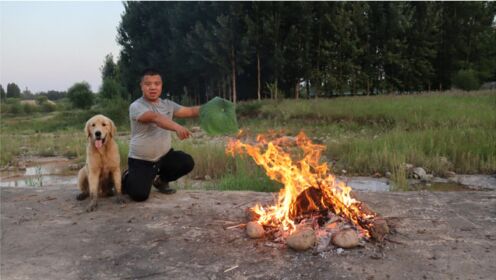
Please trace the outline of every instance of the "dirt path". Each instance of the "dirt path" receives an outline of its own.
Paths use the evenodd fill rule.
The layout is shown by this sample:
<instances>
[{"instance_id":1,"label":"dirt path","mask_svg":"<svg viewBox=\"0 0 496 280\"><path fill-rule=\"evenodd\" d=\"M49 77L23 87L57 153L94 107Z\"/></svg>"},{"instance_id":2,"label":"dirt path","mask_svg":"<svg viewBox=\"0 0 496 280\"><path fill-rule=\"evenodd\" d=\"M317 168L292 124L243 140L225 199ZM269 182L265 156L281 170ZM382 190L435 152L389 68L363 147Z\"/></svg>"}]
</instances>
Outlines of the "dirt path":
<instances>
[{"instance_id":1,"label":"dirt path","mask_svg":"<svg viewBox=\"0 0 496 280\"><path fill-rule=\"evenodd\" d=\"M268 247L265 241L248 239L243 230L224 228L245 221L243 209L257 201L272 201L272 194L249 192L181 191L171 196L154 193L146 203L131 203L121 206L108 199L100 200L99 210L90 214L82 212L88 201L77 202L74 198L78 191L72 186L33 188L1 188L1 279L344 279L493 279L496 272L496 191L458 192L358 193L359 197L395 225L398 231L383 248L373 244L339 253L335 250L314 255L311 251L299 253L287 248Z\"/></svg>"}]
</instances>

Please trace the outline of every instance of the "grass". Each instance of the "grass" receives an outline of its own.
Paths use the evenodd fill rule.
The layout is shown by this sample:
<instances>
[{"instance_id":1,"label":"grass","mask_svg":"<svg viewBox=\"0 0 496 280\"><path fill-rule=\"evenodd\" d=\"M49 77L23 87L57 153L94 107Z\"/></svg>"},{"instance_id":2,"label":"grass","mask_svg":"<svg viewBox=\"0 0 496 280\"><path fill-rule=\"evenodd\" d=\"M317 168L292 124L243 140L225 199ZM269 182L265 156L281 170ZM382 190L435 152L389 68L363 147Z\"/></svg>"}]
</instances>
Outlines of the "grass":
<instances>
[{"instance_id":1,"label":"grass","mask_svg":"<svg viewBox=\"0 0 496 280\"><path fill-rule=\"evenodd\" d=\"M441 176L450 170L459 173L481 173L490 174L496 172L496 91L479 91L475 92L449 92L401 96L344 97L330 99L261 101L241 102L238 106L238 123L251 136L273 129L284 129L287 134L295 135L302 129L312 140L327 145L326 156L335 170L347 169L348 174L361 175L390 172L397 188L402 190L406 185L405 163L423 167L428 171ZM46 114L36 113L29 116L19 116L13 117L2 115L0 131L0 163L2 167L22 155L61 155L84 160L85 138L83 134L84 123L95 111L59 111ZM211 177L215 182L209 188L225 190L232 189L247 189L272 192L280 187L265 176L264 172L248 158L238 157L232 158L224 154L224 142L207 138L174 141L173 147L191 154L195 160L195 168L189 178ZM118 143L124 169L126 165L128 139L119 139ZM122 123L119 127L120 134L128 136L129 126ZM198 121L187 120L184 124L189 127L198 125Z\"/></svg>"}]
</instances>

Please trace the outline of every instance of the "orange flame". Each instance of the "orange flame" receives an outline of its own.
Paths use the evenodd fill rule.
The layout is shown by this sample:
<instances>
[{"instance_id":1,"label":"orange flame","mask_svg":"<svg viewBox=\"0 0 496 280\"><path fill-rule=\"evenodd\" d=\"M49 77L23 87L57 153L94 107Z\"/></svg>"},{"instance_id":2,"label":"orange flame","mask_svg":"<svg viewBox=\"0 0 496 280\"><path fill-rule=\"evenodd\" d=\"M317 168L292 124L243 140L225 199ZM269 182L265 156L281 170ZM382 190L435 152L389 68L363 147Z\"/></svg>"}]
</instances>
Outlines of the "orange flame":
<instances>
[{"instance_id":1,"label":"orange flame","mask_svg":"<svg viewBox=\"0 0 496 280\"><path fill-rule=\"evenodd\" d=\"M295 228L294 219L299 210L308 211L319 211L322 205L331 210L336 214L346 218L352 222L366 237L370 237L368 230L360 226L374 218L361 210L361 203L350 196L351 188L344 183L336 180L330 172L326 162L320 163L321 154L325 149L324 145L315 144L301 131L294 139L286 136L279 137L273 132L266 135L257 135L257 143L252 145L242 142L238 139L229 141L225 151L232 155L245 153L252 157L258 166L263 167L270 178L284 184L284 188L280 190L276 203L266 208L258 204L251 209L260 216L258 222L265 226L276 227L281 226L283 230L292 232ZM322 194L319 202L305 193L308 204L305 209L298 209L302 206L297 204L297 197L309 188L314 188ZM299 153L303 152L302 159L295 161L291 158L291 154L297 152L296 147L300 149ZM278 137L273 140L268 139Z\"/></svg>"}]
</instances>

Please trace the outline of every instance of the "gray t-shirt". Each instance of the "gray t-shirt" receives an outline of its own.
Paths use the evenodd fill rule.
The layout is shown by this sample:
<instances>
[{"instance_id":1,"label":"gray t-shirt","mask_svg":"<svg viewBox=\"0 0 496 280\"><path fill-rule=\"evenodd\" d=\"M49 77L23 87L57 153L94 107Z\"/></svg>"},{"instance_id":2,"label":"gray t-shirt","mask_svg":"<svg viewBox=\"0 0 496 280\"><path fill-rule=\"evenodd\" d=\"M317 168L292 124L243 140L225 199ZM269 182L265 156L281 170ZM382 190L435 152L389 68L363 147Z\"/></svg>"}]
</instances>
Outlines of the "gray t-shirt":
<instances>
[{"instance_id":1,"label":"gray t-shirt","mask_svg":"<svg viewBox=\"0 0 496 280\"><path fill-rule=\"evenodd\" d=\"M156 162L171 149L171 131L161 128L154 123L142 123L137 120L144 113L148 111L156 112L168 118L172 119L174 112L183 107L172 101L163 98L157 103L150 103L142 97L132 103L129 108L129 112L131 124L131 137L128 156L131 158Z\"/></svg>"}]
</instances>

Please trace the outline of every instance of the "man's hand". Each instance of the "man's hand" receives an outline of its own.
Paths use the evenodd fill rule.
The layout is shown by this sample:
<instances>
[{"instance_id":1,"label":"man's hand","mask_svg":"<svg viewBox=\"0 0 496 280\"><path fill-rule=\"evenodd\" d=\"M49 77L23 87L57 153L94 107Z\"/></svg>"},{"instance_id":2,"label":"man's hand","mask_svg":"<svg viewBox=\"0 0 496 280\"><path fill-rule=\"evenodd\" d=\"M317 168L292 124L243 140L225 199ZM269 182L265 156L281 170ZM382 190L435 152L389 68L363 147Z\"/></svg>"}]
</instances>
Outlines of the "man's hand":
<instances>
[{"instance_id":1,"label":"man's hand","mask_svg":"<svg viewBox=\"0 0 496 280\"><path fill-rule=\"evenodd\" d=\"M183 126L177 125L176 130L175 128L176 133L180 140L183 140L189 138L191 136L191 132Z\"/></svg>"}]
</instances>

